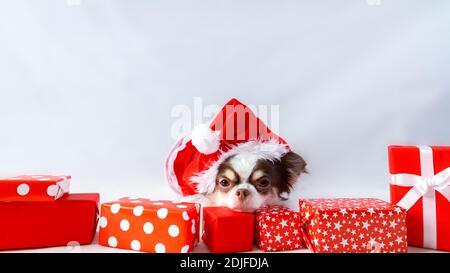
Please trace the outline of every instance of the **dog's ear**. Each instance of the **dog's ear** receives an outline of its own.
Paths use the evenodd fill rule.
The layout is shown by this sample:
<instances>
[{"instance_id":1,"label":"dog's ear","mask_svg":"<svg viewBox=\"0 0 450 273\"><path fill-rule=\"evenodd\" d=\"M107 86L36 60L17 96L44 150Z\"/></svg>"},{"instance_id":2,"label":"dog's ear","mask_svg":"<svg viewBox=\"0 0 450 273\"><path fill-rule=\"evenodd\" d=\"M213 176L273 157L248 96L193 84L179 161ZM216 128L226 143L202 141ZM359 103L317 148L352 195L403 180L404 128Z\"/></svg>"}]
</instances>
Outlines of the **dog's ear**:
<instances>
[{"instance_id":1,"label":"dog's ear","mask_svg":"<svg viewBox=\"0 0 450 273\"><path fill-rule=\"evenodd\" d=\"M288 199L282 195L286 193L289 194L293 186L297 181L302 173L307 173L306 167L307 163L305 161L301 156L294 152L287 152L280 160L280 165L282 169L283 174L282 176L284 185L283 190L279 195L281 199Z\"/></svg>"}]
</instances>

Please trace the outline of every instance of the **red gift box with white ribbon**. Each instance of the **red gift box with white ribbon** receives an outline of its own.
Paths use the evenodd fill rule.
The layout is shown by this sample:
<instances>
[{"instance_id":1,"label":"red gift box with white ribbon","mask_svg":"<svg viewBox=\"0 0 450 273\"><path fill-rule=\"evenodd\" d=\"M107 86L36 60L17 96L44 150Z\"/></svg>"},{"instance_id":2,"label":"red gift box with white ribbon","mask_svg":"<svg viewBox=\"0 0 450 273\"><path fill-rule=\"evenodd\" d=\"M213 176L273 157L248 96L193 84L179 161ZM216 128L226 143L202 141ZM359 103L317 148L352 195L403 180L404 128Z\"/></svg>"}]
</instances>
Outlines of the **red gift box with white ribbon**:
<instances>
[{"instance_id":1,"label":"red gift box with white ribbon","mask_svg":"<svg viewBox=\"0 0 450 273\"><path fill-rule=\"evenodd\" d=\"M22 175L8 178L0 179L0 201L10 202L31 201L51 201L56 200L66 195L69 191L71 176L38 175Z\"/></svg>"},{"instance_id":2,"label":"red gift box with white ribbon","mask_svg":"<svg viewBox=\"0 0 450 273\"><path fill-rule=\"evenodd\" d=\"M391 177L390 188L391 202L405 208L407 213L408 243L413 246L450 251L450 147L426 146L389 146L388 150L389 154L389 166Z\"/></svg>"},{"instance_id":3,"label":"red gift box with white ribbon","mask_svg":"<svg viewBox=\"0 0 450 273\"><path fill-rule=\"evenodd\" d=\"M293 250L302 248L302 241L300 229L301 225L300 215L299 212L291 210L291 209L279 206L275 206L271 207L264 207L256 212L256 226L255 237L256 245L262 250L266 252Z\"/></svg>"}]
</instances>

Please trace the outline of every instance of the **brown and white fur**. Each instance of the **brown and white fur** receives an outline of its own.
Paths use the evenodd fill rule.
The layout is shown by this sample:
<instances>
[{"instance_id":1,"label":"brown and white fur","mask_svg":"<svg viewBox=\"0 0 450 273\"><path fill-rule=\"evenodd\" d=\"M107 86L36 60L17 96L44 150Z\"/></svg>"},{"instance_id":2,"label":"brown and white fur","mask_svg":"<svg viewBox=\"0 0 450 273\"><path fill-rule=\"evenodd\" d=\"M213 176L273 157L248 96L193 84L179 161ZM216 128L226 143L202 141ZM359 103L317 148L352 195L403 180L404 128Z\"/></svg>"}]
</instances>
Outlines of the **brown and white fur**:
<instances>
[{"instance_id":1,"label":"brown and white fur","mask_svg":"<svg viewBox=\"0 0 450 273\"><path fill-rule=\"evenodd\" d=\"M293 152L289 151L283 155L278 159L268 159L256 153L248 152L243 152L231 155L223 160L217 168L217 174L215 178L215 186L211 193L197 195L192 197L192 201L200 202L204 206L225 206L235 210L247 212L252 212L259 208L269 205L276 205L281 203L286 200L293 186L298 180L301 174L306 172L306 163L301 156Z\"/></svg>"}]
</instances>

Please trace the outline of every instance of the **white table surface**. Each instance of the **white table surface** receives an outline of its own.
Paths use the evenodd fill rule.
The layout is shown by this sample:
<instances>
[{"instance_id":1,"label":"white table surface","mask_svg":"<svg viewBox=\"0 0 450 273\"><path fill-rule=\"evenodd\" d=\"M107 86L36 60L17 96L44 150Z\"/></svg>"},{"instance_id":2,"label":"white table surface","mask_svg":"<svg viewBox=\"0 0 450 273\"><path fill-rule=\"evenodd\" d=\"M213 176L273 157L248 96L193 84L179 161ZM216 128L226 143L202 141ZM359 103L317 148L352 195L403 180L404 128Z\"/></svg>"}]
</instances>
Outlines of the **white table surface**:
<instances>
[{"instance_id":1,"label":"white table surface","mask_svg":"<svg viewBox=\"0 0 450 273\"><path fill-rule=\"evenodd\" d=\"M107 247L102 246L97 244L98 238L98 233L94 239L93 243L89 245L77 246L52 247L50 248L28 249L8 251L0 251L0 253L139 253L131 250L120 249ZM445 253L443 252L434 250L418 248L414 247L409 247L408 250L409 253ZM206 246L202 242L190 253L207 253L209 252ZM309 249L301 249L299 250L288 251L284 253L310 253ZM263 252L255 247L253 251L248 253L261 253Z\"/></svg>"}]
</instances>

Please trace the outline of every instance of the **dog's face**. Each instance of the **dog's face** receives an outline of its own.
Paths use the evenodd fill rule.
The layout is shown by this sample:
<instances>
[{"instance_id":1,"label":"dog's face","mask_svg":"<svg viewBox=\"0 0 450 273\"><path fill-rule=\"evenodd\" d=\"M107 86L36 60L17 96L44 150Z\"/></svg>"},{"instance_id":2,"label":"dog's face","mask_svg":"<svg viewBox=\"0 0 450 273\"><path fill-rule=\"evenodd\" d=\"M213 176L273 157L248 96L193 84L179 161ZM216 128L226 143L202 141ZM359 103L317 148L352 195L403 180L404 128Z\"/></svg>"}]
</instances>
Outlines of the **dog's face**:
<instances>
[{"instance_id":1,"label":"dog's face","mask_svg":"<svg viewBox=\"0 0 450 273\"><path fill-rule=\"evenodd\" d=\"M294 184L298 179L301 173L305 172L306 164L302 157L293 152L289 152L277 161L270 161L249 153L241 153L228 158L219 166L214 192L208 197L214 205L225 206L239 211L252 212L263 206L274 204L286 199L286 195L289 194Z\"/></svg>"}]
</instances>

